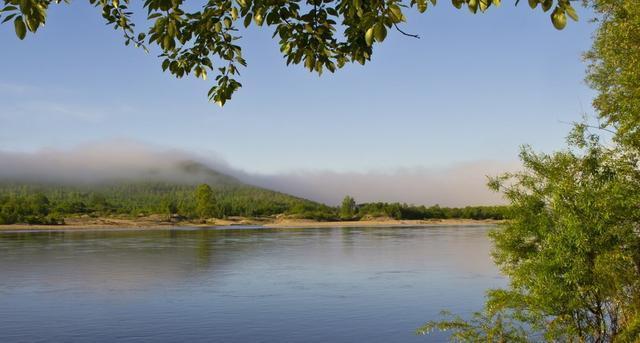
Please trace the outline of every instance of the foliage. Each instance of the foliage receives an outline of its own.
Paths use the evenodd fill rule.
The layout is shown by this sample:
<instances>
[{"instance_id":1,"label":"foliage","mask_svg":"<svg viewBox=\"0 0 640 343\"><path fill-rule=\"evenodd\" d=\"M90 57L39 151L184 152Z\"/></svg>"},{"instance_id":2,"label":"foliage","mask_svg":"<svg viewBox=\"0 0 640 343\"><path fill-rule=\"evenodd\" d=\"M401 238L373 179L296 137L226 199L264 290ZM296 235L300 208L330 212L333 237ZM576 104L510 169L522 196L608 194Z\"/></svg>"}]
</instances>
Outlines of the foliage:
<instances>
[{"instance_id":1,"label":"foliage","mask_svg":"<svg viewBox=\"0 0 640 343\"><path fill-rule=\"evenodd\" d=\"M8 183L0 184L0 210L6 207L5 211L0 211L0 224L24 223L36 221L43 224L49 223L49 217L58 218L81 215L98 216L129 216L134 217L155 214L160 214L169 218L174 214L191 219L221 218L231 216L253 217L272 216L284 214L295 218L325 221L381 216L399 219L437 219L458 218L481 219L502 219L507 212L507 208L502 206L482 206L459 208L430 207L393 203L368 203L356 205L351 197L349 203L350 215L346 217L342 216L341 209L265 189L241 184L217 183L194 185L157 182L144 182L138 183L126 182L114 183L108 184L84 185L64 185L17 183ZM32 219L26 220L28 214ZM22 213L17 216L11 213Z\"/></svg>"},{"instance_id":2,"label":"foliage","mask_svg":"<svg viewBox=\"0 0 640 343\"><path fill-rule=\"evenodd\" d=\"M8 183L0 184L0 208L7 202L11 207L32 208L32 197L42 195L48 200L47 211L57 217L76 215L102 216L121 215L136 217L141 215L160 214L166 215L177 214L189 218L221 216L240 216L253 217L274 215L286 212L299 204L307 204L312 207L320 207L321 205L307 200L260 188L241 184L215 184L207 185L213 194L206 197L211 203L198 204L198 196L205 198L195 185L158 182L114 182L109 184L83 185L66 185L23 183ZM13 220L3 222L7 224L23 221L12 215Z\"/></svg>"},{"instance_id":3,"label":"foliage","mask_svg":"<svg viewBox=\"0 0 640 343\"><path fill-rule=\"evenodd\" d=\"M210 186L206 184L200 184L195 190L195 201L196 211L197 215L201 218L206 218L215 217L218 213L215 207L215 201L213 192Z\"/></svg>"},{"instance_id":4,"label":"foliage","mask_svg":"<svg viewBox=\"0 0 640 343\"><path fill-rule=\"evenodd\" d=\"M612 127L616 132L616 138L621 144L631 145L640 150L640 78L638 74L640 70L640 8L637 1L629 0L600 0L595 2L595 11L602 14L602 22L594 37L593 47L586 55L586 59L590 63L587 81L598 93L593 104L603 122L602 127Z\"/></svg>"},{"instance_id":5,"label":"foliage","mask_svg":"<svg viewBox=\"0 0 640 343\"><path fill-rule=\"evenodd\" d=\"M521 154L524 171L492 179L490 186L504 193L511 204L509 215L511 219L501 228L492 232L491 236L495 244L494 258L504 274L511 279L508 289L489 291L484 311L475 314L470 321L455 316L428 323L418 332L426 333L434 329L452 329L451 341L501 341L502 335L514 335L502 341L597 342L640 342L640 199L640 27L640 8L636 0L598 0L593 2L602 22L594 37L594 46L587 56L590 63L588 81L598 92L593 105L604 122L596 127L613 133L613 142L603 142L587 123L576 124L569 137L567 150L549 154L534 153L530 148L524 148Z\"/></svg>"},{"instance_id":6,"label":"foliage","mask_svg":"<svg viewBox=\"0 0 640 343\"><path fill-rule=\"evenodd\" d=\"M162 68L179 78L192 74L199 78L206 79L209 72L215 73L215 85L209 90L209 99L222 106L241 85L236 79L240 66L246 66L239 43L241 26L247 27L251 25L272 27L279 40L280 49L288 64L303 64L307 69L321 74L325 69L332 72L350 62L366 63L372 56L374 43L384 41L389 30L395 28L402 34L417 37L403 32L398 25L406 21L405 11L415 8L421 13L426 11L430 4L435 7L436 0L280 0L276 1L258 0L215 0L203 1L195 6L187 6L184 0L145 0L141 10L147 13L146 23L149 27L144 32L138 31L132 18L134 13L129 0L88 0L91 4L102 11L102 15L107 24L123 33L125 45L132 44L147 51L153 46L160 50ZM29 31L34 33L45 24L49 7L61 0L4 0L5 7L0 8L0 18L4 22L12 22L18 38L24 39ZM577 15L569 0L528 0L530 8L539 8L546 12L551 10L551 21L557 29L565 28L568 16L577 21ZM467 7L472 13L483 12L492 6L499 6L502 0L452 0L452 4L457 8Z\"/></svg>"},{"instance_id":7,"label":"foliage","mask_svg":"<svg viewBox=\"0 0 640 343\"><path fill-rule=\"evenodd\" d=\"M356 210L356 205L355 201L353 197L346 195L341 204L340 211L340 217L344 219L350 219L354 217Z\"/></svg>"},{"instance_id":8,"label":"foliage","mask_svg":"<svg viewBox=\"0 0 640 343\"><path fill-rule=\"evenodd\" d=\"M441 321L432 321L417 329L417 334L426 335L436 330L443 331L451 331L450 340L458 342L498 342L505 343L507 342L520 343L528 342L527 337L527 333L520 327L520 323L507 316L506 319L500 312L482 313L474 313L471 320L466 320L459 316L455 316L447 311L442 311L441 315L444 319Z\"/></svg>"},{"instance_id":9,"label":"foliage","mask_svg":"<svg viewBox=\"0 0 640 343\"><path fill-rule=\"evenodd\" d=\"M168 197L164 197L166 198L162 201L161 208L165 211L163 211L167 216L169 219L173 215L178 213L178 208L177 203L175 200Z\"/></svg>"},{"instance_id":10,"label":"foliage","mask_svg":"<svg viewBox=\"0 0 640 343\"><path fill-rule=\"evenodd\" d=\"M320 221L332 221L339 220L338 212L336 208L328 206L323 204L307 203L298 203L289 210L287 212L288 215L294 218L305 219L310 219Z\"/></svg>"},{"instance_id":11,"label":"foliage","mask_svg":"<svg viewBox=\"0 0 640 343\"><path fill-rule=\"evenodd\" d=\"M47 197L40 193L34 193L24 197L10 196L4 196L0 195L0 224L11 224L15 223L36 224L60 224L64 222L60 217L54 215L50 215L50 204Z\"/></svg>"},{"instance_id":12,"label":"foliage","mask_svg":"<svg viewBox=\"0 0 640 343\"><path fill-rule=\"evenodd\" d=\"M435 219L474 219L476 220L489 219L501 220L506 218L508 214L508 207L504 206L469 206L462 208L441 207L438 205L427 207L423 205L418 206L398 203L389 203L378 202L374 203L370 203L358 204L356 214L359 218L366 217L388 217L396 219L418 220Z\"/></svg>"},{"instance_id":13,"label":"foliage","mask_svg":"<svg viewBox=\"0 0 640 343\"><path fill-rule=\"evenodd\" d=\"M495 244L494 258L501 270L510 280L510 287L506 290L490 292L485 312L476 315L475 322L469 323L458 318L429 323L422 329L444 328L455 329L453 338L481 332L488 335L487 329L479 327L479 323L494 322L498 315L521 324L508 326L530 329L519 338L528 341L536 341L538 336L548 341L591 342L632 341L639 339L640 307L640 210L640 172L637 167L639 160L638 154L618 147L610 148L604 147L595 135L586 133L581 126L570 136L574 149L548 155L534 153L529 149L524 149L521 156L526 171L500 177L492 181L491 186L502 191L511 203L511 219L503 228L493 231L491 236Z\"/></svg>"}]
</instances>

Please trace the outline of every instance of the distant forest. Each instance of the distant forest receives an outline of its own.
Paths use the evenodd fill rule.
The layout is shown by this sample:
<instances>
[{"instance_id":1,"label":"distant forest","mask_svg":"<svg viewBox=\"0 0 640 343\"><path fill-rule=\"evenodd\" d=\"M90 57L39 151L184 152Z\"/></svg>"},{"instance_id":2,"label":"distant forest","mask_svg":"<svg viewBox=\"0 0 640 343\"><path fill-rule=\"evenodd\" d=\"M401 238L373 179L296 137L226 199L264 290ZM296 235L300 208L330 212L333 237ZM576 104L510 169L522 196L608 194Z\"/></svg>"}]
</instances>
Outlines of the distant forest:
<instances>
[{"instance_id":1,"label":"distant forest","mask_svg":"<svg viewBox=\"0 0 640 343\"><path fill-rule=\"evenodd\" d=\"M339 220L357 220L378 217L387 217L397 219L445 219L450 218L473 219L504 219L508 209L503 206L478 206L459 208L451 208L436 206L427 207L396 203L370 203L356 204L353 198L347 196L341 206L330 206L278 192L243 184L209 184L192 185L157 182L143 183L119 183L83 186L9 183L0 184L0 224L64 224L64 218L79 216L101 217L116 216L137 217L158 214L181 220L195 220L211 218L246 217L252 218L285 215L292 218L311 219L322 221Z\"/></svg>"}]
</instances>

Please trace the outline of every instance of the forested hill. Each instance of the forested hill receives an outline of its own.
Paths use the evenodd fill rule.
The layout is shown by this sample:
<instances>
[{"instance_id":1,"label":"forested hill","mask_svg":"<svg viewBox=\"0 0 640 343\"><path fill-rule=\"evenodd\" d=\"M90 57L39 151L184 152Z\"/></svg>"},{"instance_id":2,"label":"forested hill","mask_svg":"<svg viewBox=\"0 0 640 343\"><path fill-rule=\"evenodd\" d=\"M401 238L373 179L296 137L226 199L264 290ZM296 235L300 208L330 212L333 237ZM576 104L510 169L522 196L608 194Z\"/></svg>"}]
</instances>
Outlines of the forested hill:
<instances>
[{"instance_id":1,"label":"forested hill","mask_svg":"<svg viewBox=\"0 0 640 343\"><path fill-rule=\"evenodd\" d=\"M65 216L86 214L99 216L114 215L126 215L137 216L153 214L178 214L185 218L241 216L252 217L267 216L298 211L304 209L313 210L327 207L311 201L270 190L245 184L233 177L217 171L197 162L186 161L178 163L172 170L150 170L126 178L91 180L81 179L75 183L69 178L59 180L37 181L22 180L18 177L0 179L0 223L27 222L39 223L56 222ZM209 203L198 208L197 189L199 185L207 185L211 194L200 195L200 200Z\"/></svg>"},{"instance_id":2,"label":"forested hill","mask_svg":"<svg viewBox=\"0 0 640 343\"><path fill-rule=\"evenodd\" d=\"M282 214L299 218L322 220L350 220L375 217L389 217L398 219L464 218L477 219L503 219L506 208L489 206L467 207L462 209L418 206L396 203L368 203L356 205L352 198L341 207L334 207L282 193L246 184L235 178L195 162L182 162L169 170L149 170L131 177L94 180L78 178L78 182L72 182L71 176L63 179L33 182L16 177L0 179L0 224L26 223L33 224L54 224L63 223L65 218L80 216L102 217L117 216L137 217L160 214L167 218L198 219L236 217L264 217Z\"/></svg>"}]
</instances>

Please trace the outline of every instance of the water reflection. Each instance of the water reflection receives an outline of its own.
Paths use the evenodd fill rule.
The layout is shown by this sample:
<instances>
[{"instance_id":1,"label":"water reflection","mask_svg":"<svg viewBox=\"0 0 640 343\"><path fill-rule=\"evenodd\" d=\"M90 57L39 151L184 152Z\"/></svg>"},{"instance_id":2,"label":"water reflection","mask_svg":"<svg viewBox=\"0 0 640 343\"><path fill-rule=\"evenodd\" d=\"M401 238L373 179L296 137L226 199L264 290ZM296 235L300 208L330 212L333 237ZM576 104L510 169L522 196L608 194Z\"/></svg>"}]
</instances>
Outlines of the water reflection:
<instances>
[{"instance_id":1,"label":"water reflection","mask_svg":"<svg viewBox=\"0 0 640 343\"><path fill-rule=\"evenodd\" d=\"M115 338L137 341L155 340L166 341L257 341L425 341L425 337L414 337L413 330L445 307L461 312L477 310L481 306L484 289L504 284L489 258L490 245L486 237L487 228L469 227L408 228L264 229L194 229L131 231L69 231L0 233L0 341L60 340L65 341L110 341Z\"/></svg>"}]
</instances>

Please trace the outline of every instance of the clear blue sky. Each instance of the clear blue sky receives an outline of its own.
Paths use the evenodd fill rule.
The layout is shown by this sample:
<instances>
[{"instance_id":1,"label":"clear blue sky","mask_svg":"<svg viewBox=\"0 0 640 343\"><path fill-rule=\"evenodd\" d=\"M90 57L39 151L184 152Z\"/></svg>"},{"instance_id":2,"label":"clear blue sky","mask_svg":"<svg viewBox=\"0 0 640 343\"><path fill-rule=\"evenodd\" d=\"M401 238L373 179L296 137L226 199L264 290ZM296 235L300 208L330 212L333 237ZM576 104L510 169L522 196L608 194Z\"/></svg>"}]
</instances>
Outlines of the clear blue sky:
<instances>
[{"instance_id":1,"label":"clear blue sky","mask_svg":"<svg viewBox=\"0 0 640 343\"><path fill-rule=\"evenodd\" d=\"M176 80L160 71L160 60L137 49L123 46L120 33L105 26L98 11L82 1L52 7L46 27L19 42L10 23L0 26L2 72L0 76L0 151L31 151L47 148L64 149L95 141L126 139L204 154L217 154L235 166L253 172L268 173L300 169L346 171L361 171L415 166L438 167L471 160L516 160L519 144L532 144L536 149L550 151L561 147L569 127L561 121L579 120L582 111L590 111L592 92L583 83L585 66L581 61L581 53L588 49L594 25L587 22L591 15L580 8L581 22L569 24L563 32L554 30L547 14L529 9L526 2L515 8L510 2L483 15L472 15L466 10L456 10L446 1L422 14L409 15L409 22L402 28L423 38L416 40L391 31L384 44L375 46L373 61L365 66L356 65L319 77L296 66L287 68L269 29L245 31L242 43L249 66L241 71L243 87L223 109L207 101L206 94L211 82L192 79Z\"/></svg>"}]
</instances>

